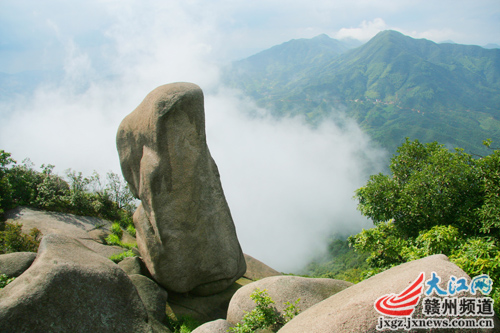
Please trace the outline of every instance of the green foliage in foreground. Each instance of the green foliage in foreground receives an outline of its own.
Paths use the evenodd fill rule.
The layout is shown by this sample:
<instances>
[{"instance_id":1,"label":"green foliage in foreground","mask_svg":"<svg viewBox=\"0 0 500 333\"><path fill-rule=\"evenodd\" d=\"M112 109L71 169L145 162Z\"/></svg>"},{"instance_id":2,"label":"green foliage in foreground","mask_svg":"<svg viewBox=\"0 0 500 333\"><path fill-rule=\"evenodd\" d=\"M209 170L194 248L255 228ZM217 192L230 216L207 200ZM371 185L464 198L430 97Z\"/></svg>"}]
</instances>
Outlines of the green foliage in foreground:
<instances>
[{"instance_id":1,"label":"green foliage in foreground","mask_svg":"<svg viewBox=\"0 0 500 333\"><path fill-rule=\"evenodd\" d=\"M84 177L81 172L66 170L66 180L54 173L54 165L41 165L41 171L36 170L33 163L27 158L20 165L12 158L10 153L0 150L0 215L6 210L21 206L28 206L53 211L72 213L78 215L98 217L118 222L125 229L132 224L132 214L135 209L134 199L126 184L118 175L111 172L107 174L105 183L95 171L91 177Z\"/></svg>"},{"instance_id":2,"label":"green foliage in foreground","mask_svg":"<svg viewBox=\"0 0 500 333\"><path fill-rule=\"evenodd\" d=\"M7 223L0 224L0 227L5 230L0 230L0 254L3 254L15 252L37 252L38 247L40 242L41 234L40 230L36 228L31 229L30 233L25 235L22 231L22 225L18 223Z\"/></svg>"},{"instance_id":3,"label":"green foliage in foreground","mask_svg":"<svg viewBox=\"0 0 500 333\"><path fill-rule=\"evenodd\" d=\"M111 260L116 263L118 263L122 261L124 259L128 257L134 257L137 255L131 250L130 250L117 254L112 255L108 258Z\"/></svg>"},{"instance_id":4,"label":"green foliage in foreground","mask_svg":"<svg viewBox=\"0 0 500 333\"><path fill-rule=\"evenodd\" d=\"M20 165L12 158L10 153L0 150L0 220L4 211L19 206L27 206L52 211L68 213L85 216L94 216L117 222L113 226L115 232L121 239L121 233L122 228L135 237L132 215L136 207L133 197L128 187L119 175L109 172L104 182L96 171L91 177L84 177L81 172L66 170L66 180L55 174L53 165L41 165L41 171L36 171L33 164L28 158Z\"/></svg>"},{"instance_id":5,"label":"green foliage in foreground","mask_svg":"<svg viewBox=\"0 0 500 333\"><path fill-rule=\"evenodd\" d=\"M182 316L177 319L175 319L169 316L167 316L167 325L172 332L175 333L187 333L191 332L199 326L201 325L201 323L195 319L189 316Z\"/></svg>"},{"instance_id":6,"label":"green foliage in foreground","mask_svg":"<svg viewBox=\"0 0 500 333\"><path fill-rule=\"evenodd\" d=\"M113 223L111 227L111 232L105 240L107 245L114 245L122 247L130 250L134 247L138 247L136 243L126 243L121 240L123 235L123 231L119 223ZM126 229L130 231L130 226ZM135 237L135 228L134 231L133 229Z\"/></svg>"},{"instance_id":7,"label":"green foliage in foreground","mask_svg":"<svg viewBox=\"0 0 500 333\"><path fill-rule=\"evenodd\" d=\"M235 327L230 328L229 332L240 333L251 333L258 329L270 329L275 332L299 313L300 310L297 305L300 299L297 299L294 303L286 302L287 307L285 309L283 315L280 315L273 305L275 303L268 294L266 290L261 290L257 288L250 296L257 306L252 311L245 313L241 323L237 323Z\"/></svg>"},{"instance_id":8,"label":"green foliage in foreground","mask_svg":"<svg viewBox=\"0 0 500 333\"><path fill-rule=\"evenodd\" d=\"M12 158L10 153L0 150L0 222L5 210L14 208L18 206L27 206L47 210L87 216L93 216L115 221L112 226L111 233L106 240L107 244L120 246L129 249L137 245L122 242L123 229L135 237L132 215L135 209L134 199L125 182L116 174L108 172L105 184L96 172L90 177L84 177L81 172L76 172L69 169L66 173L67 180L53 173L54 165L41 165L41 171L36 171L33 164L28 158L20 165ZM36 252L38 247L41 234L38 229L33 229L27 236L21 232L21 225L6 223L0 224L0 253L6 253L24 251Z\"/></svg>"},{"instance_id":9,"label":"green foliage in foreground","mask_svg":"<svg viewBox=\"0 0 500 333\"><path fill-rule=\"evenodd\" d=\"M495 150L489 155L476 159L459 149L452 152L435 142L424 145L416 140L411 143L408 139L398 150L398 155L393 157L390 167L392 172L391 176L380 174L371 177L366 186L356 190L356 197L359 202L358 209L375 222L375 228L364 230L356 235L349 237L349 242L357 251L368 254L367 262L375 270L380 271L402 263L440 253L445 254L468 274L472 277L482 274L488 274L496 284L500 281L500 150ZM495 312L500 313L500 289L498 285L494 285L493 293ZM486 141L485 145L490 146L492 141Z\"/></svg>"},{"instance_id":10,"label":"green foliage in foreground","mask_svg":"<svg viewBox=\"0 0 500 333\"><path fill-rule=\"evenodd\" d=\"M5 274L0 274L0 289L4 288L7 285L13 281L14 281L15 278L14 277L10 278Z\"/></svg>"}]
</instances>

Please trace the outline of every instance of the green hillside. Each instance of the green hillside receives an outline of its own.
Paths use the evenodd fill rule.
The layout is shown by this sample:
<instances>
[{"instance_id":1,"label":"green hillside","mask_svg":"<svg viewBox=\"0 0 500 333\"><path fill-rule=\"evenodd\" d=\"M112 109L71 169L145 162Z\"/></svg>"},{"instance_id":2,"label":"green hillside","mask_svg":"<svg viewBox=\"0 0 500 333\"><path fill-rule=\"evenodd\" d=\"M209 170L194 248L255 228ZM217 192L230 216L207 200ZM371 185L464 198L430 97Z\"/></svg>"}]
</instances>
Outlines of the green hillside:
<instances>
[{"instance_id":1,"label":"green hillside","mask_svg":"<svg viewBox=\"0 0 500 333\"><path fill-rule=\"evenodd\" d=\"M269 97L281 90L286 90L286 87L292 88L299 84L310 75L310 72L316 68L320 68L353 47L359 46L360 42L341 42L323 34L311 39L295 39L285 43L276 46L245 59L236 62L226 70L225 79L234 86L244 88L245 92L257 99L265 97Z\"/></svg>"},{"instance_id":2,"label":"green hillside","mask_svg":"<svg viewBox=\"0 0 500 333\"><path fill-rule=\"evenodd\" d=\"M479 154L488 153L482 145L483 139L492 138L497 144L500 140L500 50L455 44L439 44L423 39L414 39L393 31L384 31L362 46L352 49L324 35L308 40L293 40L236 63L226 77L228 84L241 89L256 99L259 105L271 109L276 116L303 114L313 123L321 121L336 109L341 109L356 120L377 141L392 152L408 137L426 142L437 141L452 147L463 147L469 152Z\"/></svg>"}]
</instances>

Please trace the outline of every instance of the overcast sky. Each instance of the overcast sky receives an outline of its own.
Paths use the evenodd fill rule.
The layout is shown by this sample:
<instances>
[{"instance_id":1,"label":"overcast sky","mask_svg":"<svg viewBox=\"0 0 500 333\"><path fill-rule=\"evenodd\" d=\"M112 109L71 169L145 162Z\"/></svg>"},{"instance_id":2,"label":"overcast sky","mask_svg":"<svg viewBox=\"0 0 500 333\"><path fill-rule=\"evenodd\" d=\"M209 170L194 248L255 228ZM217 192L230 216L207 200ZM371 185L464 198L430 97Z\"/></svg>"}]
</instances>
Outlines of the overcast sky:
<instances>
[{"instance_id":1,"label":"overcast sky","mask_svg":"<svg viewBox=\"0 0 500 333\"><path fill-rule=\"evenodd\" d=\"M121 42L120 37L135 41L135 53L146 52L145 47L159 47L146 42L163 43L165 36L176 37L180 43L196 40L199 48L192 52L203 52L214 61L226 61L248 56L256 52L295 38L308 38L323 33L335 38L353 37L365 41L381 30L393 29L416 38L426 38L437 42L452 40L458 43L484 45L490 43L500 44L500 3L496 0L400 0L396 1L390 0L258 0L250 1L228 0L171 0L167 1L93 0L43 0L1 0L0 5L0 71L9 73L31 69L59 68L71 41L96 64L108 66ZM176 45L167 45L170 51L175 53Z\"/></svg>"},{"instance_id":2,"label":"overcast sky","mask_svg":"<svg viewBox=\"0 0 500 333\"><path fill-rule=\"evenodd\" d=\"M353 191L366 183L368 175L381 171L387 155L374 147L373 143L352 120L344 118L341 107L335 105L337 118L314 130L306 126L301 119L273 120L265 110L259 110L260 118L247 117L258 108L240 92L222 87L219 82L220 66L295 38L310 38L324 32L333 38L354 38L366 41L382 30L393 29L416 38L426 38L437 42L449 40L459 43L484 45L490 43L500 44L500 6L498 0L466 1L370 0L266 0L240 1L218 0L157 0L143 1L121 0L43 0L1 0L0 5L0 72L11 74L31 70L57 70L64 74L60 83L42 82L33 94L23 94L0 102L0 148L10 152L19 161L28 156L37 165L52 163L61 175L69 168L89 174L94 170L102 174L110 170L120 173L115 144L116 130L121 120L137 106L149 91L162 84L179 81L195 82L205 91L208 144L221 172L222 181L244 251L283 271L297 270L324 247L329 236L334 232L354 233L372 225L356 211Z\"/></svg>"}]
</instances>

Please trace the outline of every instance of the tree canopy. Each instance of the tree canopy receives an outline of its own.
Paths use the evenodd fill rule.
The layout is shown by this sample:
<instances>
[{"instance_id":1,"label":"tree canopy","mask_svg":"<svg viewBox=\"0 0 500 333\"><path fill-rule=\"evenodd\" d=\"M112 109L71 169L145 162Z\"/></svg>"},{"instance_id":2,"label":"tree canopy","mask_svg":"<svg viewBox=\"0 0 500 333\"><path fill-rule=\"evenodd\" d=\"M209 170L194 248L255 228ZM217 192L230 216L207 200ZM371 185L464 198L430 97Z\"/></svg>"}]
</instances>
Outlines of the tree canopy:
<instances>
[{"instance_id":1,"label":"tree canopy","mask_svg":"<svg viewBox=\"0 0 500 333\"><path fill-rule=\"evenodd\" d=\"M496 150L489 155L478 159L460 149L456 149L452 152L436 142L423 144L416 140L412 142L408 140L397 150L398 154L391 159L390 168L392 175L379 174L371 176L367 184L356 191L355 197L359 202L358 209L366 216L372 219L376 225L391 220L398 232L405 238L418 236L419 232L440 225L451 225L457 228L465 235L472 236L489 235L499 237L500 220L498 215L500 199L498 195L500 187L500 151Z\"/></svg>"},{"instance_id":2,"label":"tree canopy","mask_svg":"<svg viewBox=\"0 0 500 333\"><path fill-rule=\"evenodd\" d=\"M391 175L378 174L371 176L366 185L355 192L355 197L358 201L358 208L364 215L373 220L375 227L361 232L349 238L349 243L358 251L369 254L367 260L371 267L378 271L409 261L421 258L429 255L441 253L446 255L471 276L487 273L495 282L500 280L500 151L495 149L488 155L477 158L459 149L451 151L436 142L424 144L406 139L391 160L390 168ZM496 311L500 310L500 288L496 287L493 293ZM490 148L492 142L488 140L484 144Z\"/></svg>"}]
</instances>

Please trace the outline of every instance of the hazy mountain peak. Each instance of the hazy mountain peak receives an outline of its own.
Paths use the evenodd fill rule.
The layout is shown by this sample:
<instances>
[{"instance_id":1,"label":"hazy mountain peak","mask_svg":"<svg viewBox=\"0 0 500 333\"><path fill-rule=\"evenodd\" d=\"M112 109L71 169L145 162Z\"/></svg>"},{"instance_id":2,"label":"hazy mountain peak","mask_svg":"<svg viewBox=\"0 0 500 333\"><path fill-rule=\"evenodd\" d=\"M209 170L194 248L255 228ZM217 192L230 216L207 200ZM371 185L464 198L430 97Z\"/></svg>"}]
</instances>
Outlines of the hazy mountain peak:
<instances>
[{"instance_id":1,"label":"hazy mountain peak","mask_svg":"<svg viewBox=\"0 0 500 333\"><path fill-rule=\"evenodd\" d=\"M334 40L326 34L323 33L323 34L318 35L310 39L313 40Z\"/></svg>"},{"instance_id":2,"label":"hazy mountain peak","mask_svg":"<svg viewBox=\"0 0 500 333\"><path fill-rule=\"evenodd\" d=\"M500 45L492 43L490 43L484 46L483 47L483 48L490 49L500 49Z\"/></svg>"}]
</instances>

